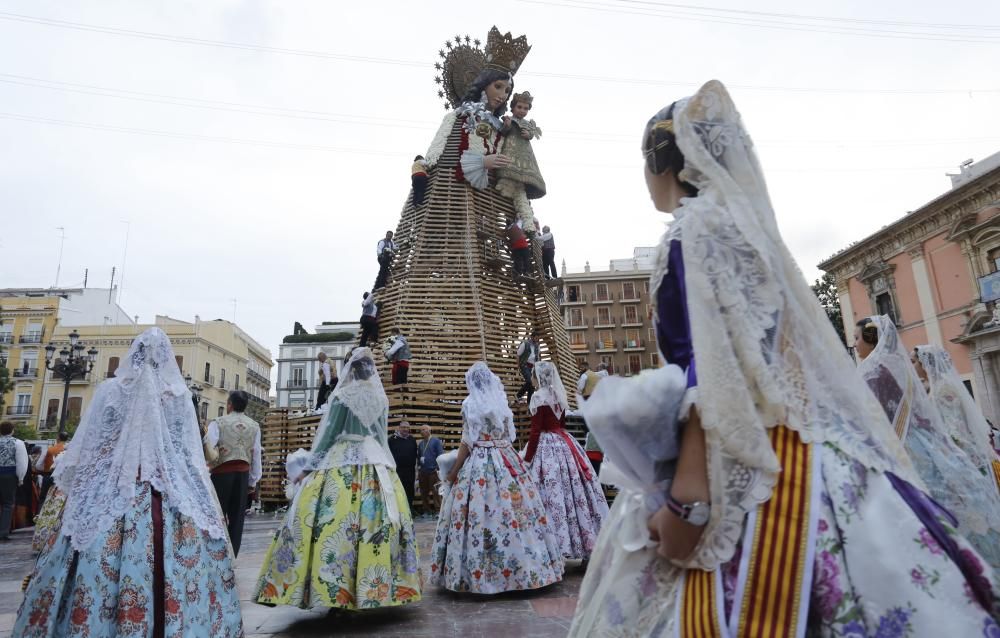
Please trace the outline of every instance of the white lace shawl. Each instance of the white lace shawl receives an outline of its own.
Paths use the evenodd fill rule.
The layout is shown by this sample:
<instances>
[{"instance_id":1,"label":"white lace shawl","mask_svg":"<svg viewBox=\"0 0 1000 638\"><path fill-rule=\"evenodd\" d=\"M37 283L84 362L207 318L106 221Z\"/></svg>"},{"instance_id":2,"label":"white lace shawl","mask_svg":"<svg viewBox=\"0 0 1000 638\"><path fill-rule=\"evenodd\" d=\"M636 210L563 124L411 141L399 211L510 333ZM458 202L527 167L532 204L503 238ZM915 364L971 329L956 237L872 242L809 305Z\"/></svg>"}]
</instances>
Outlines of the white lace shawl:
<instances>
[{"instance_id":1,"label":"white lace shawl","mask_svg":"<svg viewBox=\"0 0 1000 638\"><path fill-rule=\"evenodd\" d=\"M997 455L992 446L989 425L959 376L950 355L944 348L934 345L921 345L916 348L917 356L927 375L930 386L929 392L932 400L936 405L949 434L979 468L989 467Z\"/></svg>"},{"instance_id":2,"label":"white lace shawl","mask_svg":"<svg viewBox=\"0 0 1000 638\"><path fill-rule=\"evenodd\" d=\"M133 504L137 477L148 482L163 495L164 503L192 518L195 525L215 538L226 538L222 516L204 459L199 428L189 392L177 367L168 337L158 328L150 328L136 338L115 377L100 384L77 430L55 470L55 482L67 496L60 532L69 537L74 550L83 551L103 532L111 528Z\"/></svg>"},{"instance_id":3,"label":"white lace shawl","mask_svg":"<svg viewBox=\"0 0 1000 638\"><path fill-rule=\"evenodd\" d=\"M457 111L453 110L446 115L441 124L424 157L424 163L429 168L433 168L438 162L446 147L448 139L453 129L458 115Z\"/></svg>"},{"instance_id":4,"label":"white lace shawl","mask_svg":"<svg viewBox=\"0 0 1000 638\"><path fill-rule=\"evenodd\" d=\"M340 400L359 420L364 426L369 427L388 412L388 401L377 370L371 350L366 347L354 349L345 367L347 371L340 379L331 396Z\"/></svg>"},{"instance_id":5,"label":"white lace shawl","mask_svg":"<svg viewBox=\"0 0 1000 638\"><path fill-rule=\"evenodd\" d=\"M569 409L568 399L566 391L556 367L551 361L540 361L533 367L533 374L537 382L538 387L534 392L529 403L529 410L532 415L536 413L539 406L548 405L555 414L556 418L561 418Z\"/></svg>"},{"instance_id":6,"label":"white lace shawl","mask_svg":"<svg viewBox=\"0 0 1000 638\"><path fill-rule=\"evenodd\" d=\"M891 434L882 409L855 373L855 367L780 236L761 168L740 117L724 85L711 80L692 97L676 103L673 127L686 165L679 178L698 187L698 196L682 200L674 230L681 240L689 314L698 378L698 410L706 438L711 506L710 520L694 553L680 566L710 570L732 558L748 513L770 498L780 467L767 431L778 424L796 431L805 443L829 442L870 468L895 471L905 478L914 476L900 442ZM670 250L667 234L659 250Z\"/></svg>"},{"instance_id":7,"label":"white lace shawl","mask_svg":"<svg viewBox=\"0 0 1000 638\"><path fill-rule=\"evenodd\" d=\"M892 320L888 316L870 317L878 331L878 345L858 366L858 372L871 385L887 384L904 390L904 398L897 403L889 403L885 409L908 421L905 436L905 448L917 472L931 495L958 519L961 531L979 534L992 530L1000 533L1000 499L993 476L983 474L974 464L971 458L956 445L929 395L925 392ZM886 400L890 393L882 392Z\"/></svg>"},{"instance_id":8,"label":"white lace shawl","mask_svg":"<svg viewBox=\"0 0 1000 638\"><path fill-rule=\"evenodd\" d=\"M502 382L488 367L486 363L480 361L472 365L466 374L466 383L469 394L462 402L463 426L462 441L472 448L489 421L507 424L509 439L513 442L515 435L513 424L513 416Z\"/></svg>"}]
</instances>

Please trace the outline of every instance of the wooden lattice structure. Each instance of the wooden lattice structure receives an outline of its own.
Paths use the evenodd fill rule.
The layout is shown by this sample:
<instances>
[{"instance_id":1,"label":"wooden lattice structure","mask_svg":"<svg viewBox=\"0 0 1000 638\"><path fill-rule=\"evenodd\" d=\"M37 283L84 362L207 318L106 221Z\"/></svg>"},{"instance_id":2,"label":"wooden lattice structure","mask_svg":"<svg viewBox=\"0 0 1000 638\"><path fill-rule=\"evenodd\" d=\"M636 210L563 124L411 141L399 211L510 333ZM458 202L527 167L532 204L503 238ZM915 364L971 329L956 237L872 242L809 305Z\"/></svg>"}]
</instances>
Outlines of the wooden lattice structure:
<instances>
[{"instance_id":1,"label":"wooden lattice structure","mask_svg":"<svg viewBox=\"0 0 1000 638\"><path fill-rule=\"evenodd\" d=\"M529 277L515 276L504 229L516 218L512 203L491 187L478 191L454 176L459 156L459 120L437 165L429 171L429 183L423 205L415 208L408 197L394 236L398 249L393 262L388 286L378 291L380 336L385 337L392 327L398 327L408 340L413 356L406 387L385 386L390 399L390 423L406 418L412 424L430 423L446 443L458 441L461 429L460 403L467 395L464 376L471 363L483 359L502 380L513 405L515 391L524 383L517 366L517 347L533 328L540 332L541 357L556 363L564 380L572 386L579 375L553 287L547 287L541 273L541 250L534 241L534 274ZM515 405L519 428L527 427L527 410ZM383 381L389 381L389 364L383 364Z\"/></svg>"}]
</instances>

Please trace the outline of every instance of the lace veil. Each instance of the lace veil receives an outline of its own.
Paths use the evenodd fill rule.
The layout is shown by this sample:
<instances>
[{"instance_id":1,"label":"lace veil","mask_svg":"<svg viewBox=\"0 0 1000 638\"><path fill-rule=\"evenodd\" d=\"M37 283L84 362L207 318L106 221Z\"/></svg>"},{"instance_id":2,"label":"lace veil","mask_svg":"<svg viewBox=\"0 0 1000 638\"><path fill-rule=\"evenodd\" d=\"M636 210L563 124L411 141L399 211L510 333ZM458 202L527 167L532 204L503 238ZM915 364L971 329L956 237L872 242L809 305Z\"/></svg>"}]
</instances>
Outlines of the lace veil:
<instances>
[{"instance_id":1,"label":"lace veil","mask_svg":"<svg viewBox=\"0 0 1000 638\"><path fill-rule=\"evenodd\" d=\"M563 414L567 412L569 408L567 393L559 375L557 368L551 361L540 361L533 367L533 374L538 382L538 387L532 395L529 405L529 409L532 416L536 413L539 406L547 405L551 407L557 418L561 418Z\"/></svg>"},{"instance_id":2,"label":"lace veil","mask_svg":"<svg viewBox=\"0 0 1000 638\"><path fill-rule=\"evenodd\" d=\"M227 538L222 516L204 459L199 428L189 392L178 369L167 335L156 327L147 330L136 338L116 375L99 386L75 434L55 470L55 482L67 496L61 531L78 551L84 550L102 533L110 528L133 505L137 478L148 482L163 495L165 503L192 518L197 527L208 532L214 538Z\"/></svg>"},{"instance_id":3,"label":"lace veil","mask_svg":"<svg viewBox=\"0 0 1000 638\"><path fill-rule=\"evenodd\" d=\"M682 566L711 569L730 559L741 536L746 514L769 498L781 467L769 440L768 429L785 424L808 443L829 442L870 468L895 471L908 479L913 474L902 446L890 431L880 406L855 373L854 365L780 236L761 167L734 103L722 83L712 80L691 97L677 102L672 126L686 165L678 177L698 188L698 196L684 199L660 245L661 276L671 238L681 238L690 323L698 375L698 409L706 437L712 513L698 548ZM655 276L651 286L657 287L662 279Z\"/></svg>"},{"instance_id":4,"label":"lace veil","mask_svg":"<svg viewBox=\"0 0 1000 638\"><path fill-rule=\"evenodd\" d=\"M917 357L927 374L930 386L930 397L937 406L948 433L969 456L978 467L988 467L996 456L991 443L990 428L981 411L967 390L956 370L949 354L944 348L934 345L923 345L916 348Z\"/></svg>"},{"instance_id":5,"label":"lace veil","mask_svg":"<svg viewBox=\"0 0 1000 638\"><path fill-rule=\"evenodd\" d=\"M471 447L475 444L489 420L497 424L507 423L510 440L514 441L513 415L508 404L508 399L501 380L488 367L486 363L480 361L473 364L466 373L466 383L469 394L463 401L462 408L464 423L462 441Z\"/></svg>"},{"instance_id":6,"label":"lace veil","mask_svg":"<svg viewBox=\"0 0 1000 638\"><path fill-rule=\"evenodd\" d=\"M870 317L878 331L878 345L859 365L858 370L884 403L886 412L892 412L898 423L905 419L905 447L912 462L931 495L958 519L960 529L964 534L1000 533L1000 497L992 476L986 476L975 466L970 458L951 438L931 397L925 392L892 320L887 316Z\"/></svg>"},{"instance_id":7,"label":"lace veil","mask_svg":"<svg viewBox=\"0 0 1000 638\"><path fill-rule=\"evenodd\" d=\"M388 412L388 402L371 350L366 347L359 347L354 350L345 367L347 371L340 379L331 397L339 399L366 427L370 427Z\"/></svg>"}]
</instances>

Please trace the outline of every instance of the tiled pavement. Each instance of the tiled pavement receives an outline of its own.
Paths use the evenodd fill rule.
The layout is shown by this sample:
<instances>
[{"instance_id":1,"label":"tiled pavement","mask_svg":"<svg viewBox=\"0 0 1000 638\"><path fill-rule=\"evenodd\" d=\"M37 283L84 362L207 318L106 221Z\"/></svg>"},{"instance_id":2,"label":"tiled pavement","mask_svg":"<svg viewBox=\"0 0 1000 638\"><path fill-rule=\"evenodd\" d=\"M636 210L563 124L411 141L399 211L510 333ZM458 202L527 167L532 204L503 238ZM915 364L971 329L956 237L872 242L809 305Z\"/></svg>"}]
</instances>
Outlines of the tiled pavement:
<instances>
[{"instance_id":1,"label":"tiled pavement","mask_svg":"<svg viewBox=\"0 0 1000 638\"><path fill-rule=\"evenodd\" d=\"M310 611L287 607L268 608L249 601L263 557L278 521L273 515L263 514L247 519L240 556L237 561L237 582L241 594L244 624L247 636L285 638L296 636L373 636L419 638L435 636L515 636L527 638L561 637L567 634L583 572L578 562L568 562L565 578L561 583L536 591L511 593L494 596L459 595L434 587L427 587L420 602L399 608L358 612L330 611ZM14 532L11 543L0 543L0 638L9 638L21 596L20 585L24 576L30 572L33 561L30 549L31 533L31 529ZM429 572L429 559L434 530L434 521L422 520L415 523L425 578Z\"/></svg>"}]
</instances>

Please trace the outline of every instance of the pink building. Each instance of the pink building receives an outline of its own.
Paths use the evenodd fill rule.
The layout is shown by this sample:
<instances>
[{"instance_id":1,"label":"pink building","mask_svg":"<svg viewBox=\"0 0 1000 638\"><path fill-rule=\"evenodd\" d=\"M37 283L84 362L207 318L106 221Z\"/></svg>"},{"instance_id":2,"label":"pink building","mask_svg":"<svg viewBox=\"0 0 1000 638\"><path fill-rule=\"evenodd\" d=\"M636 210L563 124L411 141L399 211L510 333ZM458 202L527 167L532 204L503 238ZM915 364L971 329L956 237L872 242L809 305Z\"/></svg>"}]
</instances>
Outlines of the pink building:
<instances>
[{"instance_id":1,"label":"pink building","mask_svg":"<svg viewBox=\"0 0 1000 638\"><path fill-rule=\"evenodd\" d=\"M923 344L939 344L949 351L959 372L990 421L1000 424L1000 320L1000 245L1000 152L979 162L962 164L960 173L952 176L951 190L877 232L850 245L817 266L835 277L849 342L853 341L854 323L875 313L892 315L908 350Z\"/></svg>"}]
</instances>

